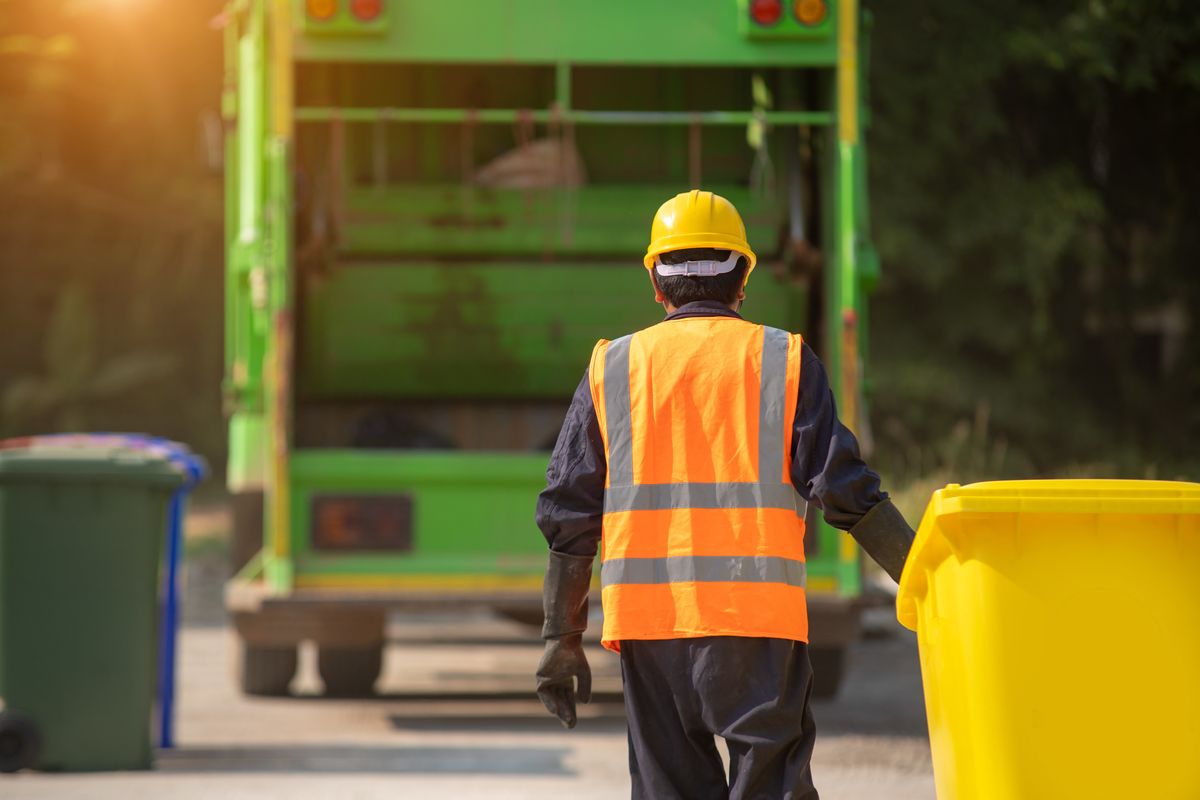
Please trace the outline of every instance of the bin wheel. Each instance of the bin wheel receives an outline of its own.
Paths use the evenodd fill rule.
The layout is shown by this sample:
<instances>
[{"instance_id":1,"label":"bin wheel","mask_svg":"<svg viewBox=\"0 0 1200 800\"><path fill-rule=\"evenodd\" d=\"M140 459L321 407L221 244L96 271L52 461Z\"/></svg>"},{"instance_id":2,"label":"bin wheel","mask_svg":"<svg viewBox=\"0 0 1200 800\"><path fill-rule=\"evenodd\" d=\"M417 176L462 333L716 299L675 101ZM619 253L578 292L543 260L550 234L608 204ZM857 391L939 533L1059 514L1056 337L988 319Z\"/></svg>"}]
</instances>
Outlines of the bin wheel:
<instances>
[{"instance_id":1,"label":"bin wheel","mask_svg":"<svg viewBox=\"0 0 1200 800\"><path fill-rule=\"evenodd\" d=\"M845 647L810 647L809 655L813 670L813 697L820 699L832 699L838 694L845 672Z\"/></svg>"},{"instance_id":2,"label":"bin wheel","mask_svg":"<svg viewBox=\"0 0 1200 800\"><path fill-rule=\"evenodd\" d=\"M17 711L8 710L0 712L0 773L11 773L34 766L40 757L42 746L42 738L38 727L30 717Z\"/></svg>"},{"instance_id":3,"label":"bin wheel","mask_svg":"<svg viewBox=\"0 0 1200 800\"><path fill-rule=\"evenodd\" d=\"M241 671L241 687L244 694L259 696L284 696L288 694L289 686L296 672L298 659L296 646L259 646L243 643Z\"/></svg>"},{"instance_id":4,"label":"bin wheel","mask_svg":"<svg viewBox=\"0 0 1200 800\"><path fill-rule=\"evenodd\" d=\"M384 644L380 643L364 647L342 647L320 646L318 653L318 671L324 683L326 695L336 697L365 697L373 694L374 686L381 672Z\"/></svg>"}]
</instances>

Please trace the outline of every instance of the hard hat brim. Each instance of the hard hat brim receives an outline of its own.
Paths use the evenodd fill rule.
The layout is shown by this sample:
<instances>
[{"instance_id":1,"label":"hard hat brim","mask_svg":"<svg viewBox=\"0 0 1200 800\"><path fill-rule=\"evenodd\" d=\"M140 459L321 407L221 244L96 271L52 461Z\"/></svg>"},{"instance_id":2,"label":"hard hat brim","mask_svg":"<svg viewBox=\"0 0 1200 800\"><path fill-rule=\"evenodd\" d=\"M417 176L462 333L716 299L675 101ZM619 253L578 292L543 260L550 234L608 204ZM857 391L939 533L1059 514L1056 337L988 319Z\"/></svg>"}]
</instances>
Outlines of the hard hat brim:
<instances>
[{"instance_id":1,"label":"hard hat brim","mask_svg":"<svg viewBox=\"0 0 1200 800\"><path fill-rule=\"evenodd\" d=\"M756 264L756 254L750 249L745 241L732 236L725 236L720 233L706 233L679 234L662 237L651 243L644 258L645 269L653 269L655 259L663 253L677 250L688 249L707 248L736 251L746 257L748 261L747 276Z\"/></svg>"}]
</instances>

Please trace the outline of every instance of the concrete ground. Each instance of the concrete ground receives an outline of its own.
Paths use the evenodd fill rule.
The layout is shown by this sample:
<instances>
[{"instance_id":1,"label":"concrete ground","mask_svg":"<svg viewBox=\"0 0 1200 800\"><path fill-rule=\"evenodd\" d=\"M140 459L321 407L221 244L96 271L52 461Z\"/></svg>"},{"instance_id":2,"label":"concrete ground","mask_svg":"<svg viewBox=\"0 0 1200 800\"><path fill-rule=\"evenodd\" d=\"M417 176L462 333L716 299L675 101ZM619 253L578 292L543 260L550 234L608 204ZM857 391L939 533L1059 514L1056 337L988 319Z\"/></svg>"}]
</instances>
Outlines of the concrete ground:
<instances>
[{"instance_id":1,"label":"concrete ground","mask_svg":"<svg viewBox=\"0 0 1200 800\"><path fill-rule=\"evenodd\" d=\"M220 610L220 566L206 568L202 562L189 565L186 623L181 636L177 749L160 753L155 771L143 773L57 774L26 773L0 777L0 796L8 800L63 798L94 800L203 800L431 798L541 800L594 800L629 797L625 729L617 659L593 642L589 655L595 678L595 702L581 708L579 726L568 732L546 713L532 693L532 675L542 647L530 629L485 615L396 617L389 626L389 644L377 699L328 700L321 697L313 649L302 648L300 669L290 698L248 699L234 685L234 643ZM813 769L823 800L933 800L934 794L915 641L882 609L868 617L867 637L853 649L844 688L838 700L817 702L814 708L819 734Z\"/></svg>"}]
</instances>

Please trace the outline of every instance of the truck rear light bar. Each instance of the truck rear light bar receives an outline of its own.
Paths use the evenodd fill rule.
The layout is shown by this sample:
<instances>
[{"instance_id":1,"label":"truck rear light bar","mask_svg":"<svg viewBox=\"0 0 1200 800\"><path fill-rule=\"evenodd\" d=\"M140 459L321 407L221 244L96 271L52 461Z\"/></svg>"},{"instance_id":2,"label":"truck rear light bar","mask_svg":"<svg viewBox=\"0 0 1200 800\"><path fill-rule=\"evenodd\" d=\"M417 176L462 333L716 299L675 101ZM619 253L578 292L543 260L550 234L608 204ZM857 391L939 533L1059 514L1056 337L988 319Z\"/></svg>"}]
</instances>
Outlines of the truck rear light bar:
<instances>
[{"instance_id":1,"label":"truck rear light bar","mask_svg":"<svg viewBox=\"0 0 1200 800\"><path fill-rule=\"evenodd\" d=\"M302 32L324 36L348 36L355 37L385 33L388 26L388 9L385 0L305 0L304 5L305 12L300 20Z\"/></svg>"}]
</instances>

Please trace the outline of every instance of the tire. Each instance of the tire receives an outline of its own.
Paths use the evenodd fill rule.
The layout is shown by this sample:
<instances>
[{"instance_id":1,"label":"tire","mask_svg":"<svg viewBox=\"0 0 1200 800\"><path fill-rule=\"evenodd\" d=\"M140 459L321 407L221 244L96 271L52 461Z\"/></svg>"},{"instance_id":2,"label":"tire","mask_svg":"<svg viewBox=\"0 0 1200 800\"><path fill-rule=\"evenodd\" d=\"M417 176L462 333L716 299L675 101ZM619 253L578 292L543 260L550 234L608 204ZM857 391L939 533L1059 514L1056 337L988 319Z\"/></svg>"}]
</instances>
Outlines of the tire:
<instances>
[{"instance_id":1,"label":"tire","mask_svg":"<svg viewBox=\"0 0 1200 800\"><path fill-rule=\"evenodd\" d=\"M35 766L40 758L42 747L42 736L37 726L31 718L19 711L0 711L0 773L11 773Z\"/></svg>"},{"instance_id":2,"label":"tire","mask_svg":"<svg viewBox=\"0 0 1200 800\"><path fill-rule=\"evenodd\" d=\"M256 646L243 643L240 681L243 694L255 696L286 696L297 669L298 657L296 646Z\"/></svg>"},{"instance_id":3,"label":"tire","mask_svg":"<svg viewBox=\"0 0 1200 800\"><path fill-rule=\"evenodd\" d=\"M374 685L381 674L383 650L383 642L365 647L342 647L320 646L318 654L318 669L325 687L325 695L333 697L368 697L374 694Z\"/></svg>"},{"instance_id":4,"label":"tire","mask_svg":"<svg viewBox=\"0 0 1200 800\"><path fill-rule=\"evenodd\" d=\"M813 670L813 697L817 699L834 699L839 692L845 672L845 647L814 647L809 649L809 655Z\"/></svg>"}]
</instances>

